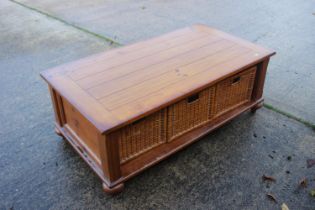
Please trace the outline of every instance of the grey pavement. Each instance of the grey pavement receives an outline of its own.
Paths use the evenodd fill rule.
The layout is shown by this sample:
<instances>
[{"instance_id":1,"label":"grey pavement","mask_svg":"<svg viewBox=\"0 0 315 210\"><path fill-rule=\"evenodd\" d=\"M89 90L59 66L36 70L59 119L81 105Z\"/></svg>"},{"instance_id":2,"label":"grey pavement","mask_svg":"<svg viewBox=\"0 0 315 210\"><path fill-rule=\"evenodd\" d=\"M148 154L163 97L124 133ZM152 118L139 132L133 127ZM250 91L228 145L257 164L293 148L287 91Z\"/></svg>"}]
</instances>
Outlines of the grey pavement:
<instances>
[{"instance_id":1,"label":"grey pavement","mask_svg":"<svg viewBox=\"0 0 315 210\"><path fill-rule=\"evenodd\" d=\"M272 58L267 78L265 92L266 102L282 110L315 124L315 7L314 0L280 0L276 1L270 0L263 1L255 0L236 1L228 0L188 0L160 1L126 0L121 1L111 0L104 1L98 0L69 0L65 2L61 0L15 0L26 5L40 10L73 24L110 38L122 44L130 43L159 35L172 30L196 23L203 23L268 47L277 51L277 56Z\"/></svg>"},{"instance_id":2,"label":"grey pavement","mask_svg":"<svg viewBox=\"0 0 315 210\"><path fill-rule=\"evenodd\" d=\"M108 196L102 191L101 182L97 177L65 141L54 133L52 108L46 85L39 77L39 72L47 68L111 48L112 46L104 40L10 1L0 1L0 176L0 209L175 209L279 209L283 201L292 209L315 209L315 199L309 195L309 191L315 188L315 167L306 168L306 159L315 158L315 139L314 130L298 122L275 112L263 108L255 114L246 113L182 151L127 182L124 191L116 196ZM312 101L314 75L309 75L315 61L311 59L314 52L311 25L315 18L312 14L312 6L309 1L273 3L276 7L270 7L271 2L247 1L241 4L214 1L211 6L202 1L179 3L175 1L120 1L116 4L110 1L68 1L62 3L50 0L44 2L54 15L76 24L86 21L86 25L78 25L123 43L132 42L152 36L186 25L190 21L206 23L274 48L279 52L272 62L267 82L271 86L266 88L267 100L275 104L280 100L286 110L292 109L301 116L300 109L312 117L312 112L305 106ZM293 88L285 99L277 90L295 82L299 88L292 96ZM276 177L276 183L262 182L262 174ZM299 181L307 177L308 188L299 188ZM41 0L25 2L42 9ZM266 193L271 193L276 197L278 204L266 198ZM146 13L140 18L132 18L140 12ZM287 103L286 99L292 101L297 93L296 103ZM281 6L290 10L285 13L280 11ZM151 16L156 16L153 24L149 24ZM297 36L299 28L304 30L301 36ZM274 101L269 100L271 94L276 96ZM227 16L222 13L226 10L230 10ZM280 35L288 34L282 41ZM147 27L137 25L145 22ZM280 24L286 19L286 24ZM291 72L297 69L297 74ZM274 12L278 14L276 19Z\"/></svg>"}]
</instances>

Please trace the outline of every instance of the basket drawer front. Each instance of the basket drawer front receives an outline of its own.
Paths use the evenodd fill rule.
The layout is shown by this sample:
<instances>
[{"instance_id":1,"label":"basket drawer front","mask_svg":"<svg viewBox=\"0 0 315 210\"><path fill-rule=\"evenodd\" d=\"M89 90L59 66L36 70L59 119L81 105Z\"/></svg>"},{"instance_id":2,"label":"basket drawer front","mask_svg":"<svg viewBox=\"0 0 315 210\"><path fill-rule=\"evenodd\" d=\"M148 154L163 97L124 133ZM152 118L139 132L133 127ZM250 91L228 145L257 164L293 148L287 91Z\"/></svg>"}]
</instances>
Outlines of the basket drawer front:
<instances>
[{"instance_id":1,"label":"basket drawer front","mask_svg":"<svg viewBox=\"0 0 315 210\"><path fill-rule=\"evenodd\" d=\"M183 100L179 101L179 102L168 107L168 142L179 136L187 132L196 127L201 125L210 120L211 113L211 104L213 103L214 99L215 88L213 86L202 91Z\"/></svg>"},{"instance_id":2,"label":"basket drawer front","mask_svg":"<svg viewBox=\"0 0 315 210\"><path fill-rule=\"evenodd\" d=\"M251 68L226 79L222 81L217 84L216 96L215 113L216 116L224 113L238 106L251 100L251 98L255 77L256 71L256 67Z\"/></svg>"},{"instance_id":3,"label":"basket drawer front","mask_svg":"<svg viewBox=\"0 0 315 210\"><path fill-rule=\"evenodd\" d=\"M149 116L139 120L131 124L124 127L119 130L119 145L120 159L121 163L125 162L153 148L154 147L159 145L165 142L166 137L165 132L165 117L166 111L162 110Z\"/></svg>"}]
</instances>

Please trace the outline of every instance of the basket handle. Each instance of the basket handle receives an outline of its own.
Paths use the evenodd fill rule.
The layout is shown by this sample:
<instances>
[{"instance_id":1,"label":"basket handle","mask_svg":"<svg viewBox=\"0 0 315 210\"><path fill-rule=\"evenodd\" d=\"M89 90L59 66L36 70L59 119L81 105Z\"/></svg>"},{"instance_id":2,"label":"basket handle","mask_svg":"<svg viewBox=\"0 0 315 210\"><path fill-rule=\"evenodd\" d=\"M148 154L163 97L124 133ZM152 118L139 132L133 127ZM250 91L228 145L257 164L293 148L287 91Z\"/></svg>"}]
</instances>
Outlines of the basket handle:
<instances>
[{"instance_id":1,"label":"basket handle","mask_svg":"<svg viewBox=\"0 0 315 210\"><path fill-rule=\"evenodd\" d=\"M199 98L199 93L192 95L187 98L187 103L193 103L193 102L198 100Z\"/></svg>"},{"instance_id":2,"label":"basket handle","mask_svg":"<svg viewBox=\"0 0 315 210\"><path fill-rule=\"evenodd\" d=\"M232 79L232 85L235 85L239 83L241 79L241 76L238 76Z\"/></svg>"},{"instance_id":3,"label":"basket handle","mask_svg":"<svg viewBox=\"0 0 315 210\"><path fill-rule=\"evenodd\" d=\"M142 122L147 118L145 117L143 117L131 123L132 125L136 125Z\"/></svg>"}]
</instances>

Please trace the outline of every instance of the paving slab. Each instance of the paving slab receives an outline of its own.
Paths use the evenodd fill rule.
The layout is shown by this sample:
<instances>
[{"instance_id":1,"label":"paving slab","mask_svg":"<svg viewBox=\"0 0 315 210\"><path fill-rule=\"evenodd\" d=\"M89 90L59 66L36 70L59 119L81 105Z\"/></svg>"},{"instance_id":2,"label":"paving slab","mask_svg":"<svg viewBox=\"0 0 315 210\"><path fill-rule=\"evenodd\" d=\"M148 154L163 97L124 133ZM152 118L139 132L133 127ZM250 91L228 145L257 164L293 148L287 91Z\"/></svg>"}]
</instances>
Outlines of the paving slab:
<instances>
[{"instance_id":1,"label":"paving slab","mask_svg":"<svg viewBox=\"0 0 315 210\"><path fill-rule=\"evenodd\" d=\"M65 141L54 133L52 108L46 86L39 76L41 70L110 48L109 44L102 40L10 2L0 1L0 98L0 179L0 209L149 209L278 209L283 201L292 209L314 209L315 199L309 195L309 191L315 188L315 166L307 169L306 160L315 157L315 138L314 131L300 123L277 113L263 108L255 114L246 113L177 154L144 172L126 183L125 191L116 196L108 196L102 190L100 181L97 177ZM262 182L262 174L276 177L276 183ZM305 177L308 181L307 189L298 187L298 182ZM265 193L272 193L279 203L268 200Z\"/></svg>"},{"instance_id":2,"label":"paving slab","mask_svg":"<svg viewBox=\"0 0 315 210\"><path fill-rule=\"evenodd\" d=\"M104 1L100 0L70 0L65 2L60 0L15 0L24 4L48 13L76 25L110 38L120 43L125 44L149 38L179 28L196 23L203 23L274 49L277 51L277 55L272 59L267 78L265 92L267 103L315 124L315 76L314 72L315 62L315 14L314 1L310 0L284 0L274 1L246 0L241 2L229 0L188 0L160 1L126 0L121 1L111 0Z\"/></svg>"}]
</instances>

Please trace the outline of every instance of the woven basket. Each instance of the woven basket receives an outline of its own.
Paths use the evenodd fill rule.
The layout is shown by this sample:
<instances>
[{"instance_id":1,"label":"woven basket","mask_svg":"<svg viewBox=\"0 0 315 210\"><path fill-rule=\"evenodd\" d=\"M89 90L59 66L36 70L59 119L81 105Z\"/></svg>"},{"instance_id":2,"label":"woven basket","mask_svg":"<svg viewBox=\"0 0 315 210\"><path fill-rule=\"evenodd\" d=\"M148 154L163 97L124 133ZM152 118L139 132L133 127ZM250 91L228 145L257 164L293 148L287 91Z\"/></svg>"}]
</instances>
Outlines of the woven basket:
<instances>
[{"instance_id":1,"label":"woven basket","mask_svg":"<svg viewBox=\"0 0 315 210\"><path fill-rule=\"evenodd\" d=\"M214 116L218 116L242 104L250 101L252 93L254 82L256 71L256 67L237 74L224 80L220 82L216 85L216 92L214 112L213 111Z\"/></svg>"},{"instance_id":2,"label":"woven basket","mask_svg":"<svg viewBox=\"0 0 315 210\"><path fill-rule=\"evenodd\" d=\"M123 163L159 145L173 140L183 134L197 127L202 125L244 103L250 101L253 88L256 71L256 68L252 68L230 77L196 94L190 96L164 109L139 120L118 130L119 134L120 161Z\"/></svg>"},{"instance_id":3,"label":"woven basket","mask_svg":"<svg viewBox=\"0 0 315 210\"><path fill-rule=\"evenodd\" d=\"M211 110L212 105L214 102L214 97L215 89L213 86L202 91L197 94L192 95L189 97L175 104L168 107L168 125L167 129L168 135L168 141L171 141L177 137L205 123L210 120Z\"/></svg>"},{"instance_id":4,"label":"woven basket","mask_svg":"<svg viewBox=\"0 0 315 210\"><path fill-rule=\"evenodd\" d=\"M166 141L165 128L165 115L166 111L164 109L162 110L150 115L122 128L118 131L119 133L119 141L120 159L121 163L125 162L163 143Z\"/></svg>"}]
</instances>

